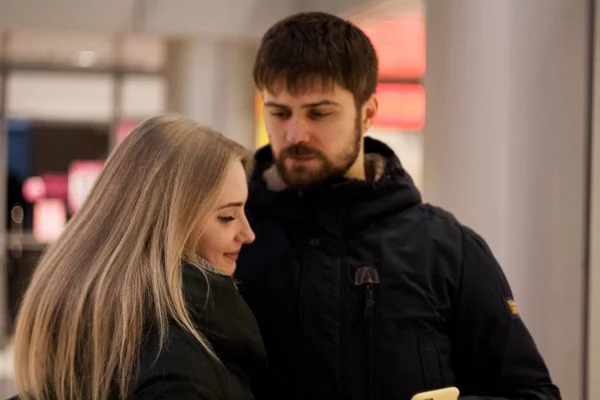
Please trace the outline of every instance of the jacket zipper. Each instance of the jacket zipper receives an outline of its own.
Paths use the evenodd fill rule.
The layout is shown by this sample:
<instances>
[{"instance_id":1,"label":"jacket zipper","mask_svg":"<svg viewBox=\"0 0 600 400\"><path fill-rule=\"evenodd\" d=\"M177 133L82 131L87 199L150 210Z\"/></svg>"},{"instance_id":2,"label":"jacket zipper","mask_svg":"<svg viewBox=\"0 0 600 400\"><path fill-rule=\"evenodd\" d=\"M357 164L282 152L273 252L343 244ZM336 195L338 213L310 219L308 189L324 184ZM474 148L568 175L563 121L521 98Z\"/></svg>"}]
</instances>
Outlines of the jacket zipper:
<instances>
[{"instance_id":1,"label":"jacket zipper","mask_svg":"<svg viewBox=\"0 0 600 400\"><path fill-rule=\"evenodd\" d=\"M368 283L365 287L365 311L364 316L366 320L367 328L366 337L367 347L366 345L367 357L367 399L372 400L373 398L374 375L373 370L373 350L372 346L373 342L373 309L375 302L373 296L373 291L372 284Z\"/></svg>"},{"instance_id":2,"label":"jacket zipper","mask_svg":"<svg viewBox=\"0 0 600 400\"><path fill-rule=\"evenodd\" d=\"M305 239L301 242L304 243L302 251L295 250L300 257L298 260L299 270L298 305L297 303L298 315L298 326L299 330L296 339L296 344L294 352L293 351L296 366L301 365L301 357L304 352L304 333L305 329L304 324L304 302L305 296L304 292L305 288L306 251L308 251L306 243L309 241L306 227L303 227L300 238ZM297 372L301 375L299 380L304 383L305 379L303 371L300 368Z\"/></svg>"},{"instance_id":3,"label":"jacket zipper","mask_svg":"<svg viewBox=\"0 0 600 400\"><path fill-rule=\"evenodd\" d=\"M344 245L344 250L342 256L340 266L340 295L339 314L340 322L339 320L340 327L339 331L340 335L339 339L340 343L340 347L339 366L340 370L339 377L339 398L344 398L346 394L346 369L344 360L346 355L346 337L345 333L346 327L346 317L345 308L346 304L345 299L346 293L346 273L345 269L346 267L347 247L346 249L347 244L344 237L343 243Z\"/></svg>"},{"instance_id":4,"label":"jacket zipper","mask_svg":"<svg viewBox=\"0 0 600 400\"><path fill-rule=\"evenodd\" d=\"M355 286L360 286L364 287L364 306L362 316L365 321L366 326L366 330L365 334L366 338L365 342L366 360L366 364L367 370L365 378L365 383L367 396L367 400L373 400L374 379L373 362L373 329L374 319L373 317L375 302L373 290L375 284L380 284L378 271L374 268L370 266L366 266L358 269L355 275Z\"/></svg>"}]
</instances>

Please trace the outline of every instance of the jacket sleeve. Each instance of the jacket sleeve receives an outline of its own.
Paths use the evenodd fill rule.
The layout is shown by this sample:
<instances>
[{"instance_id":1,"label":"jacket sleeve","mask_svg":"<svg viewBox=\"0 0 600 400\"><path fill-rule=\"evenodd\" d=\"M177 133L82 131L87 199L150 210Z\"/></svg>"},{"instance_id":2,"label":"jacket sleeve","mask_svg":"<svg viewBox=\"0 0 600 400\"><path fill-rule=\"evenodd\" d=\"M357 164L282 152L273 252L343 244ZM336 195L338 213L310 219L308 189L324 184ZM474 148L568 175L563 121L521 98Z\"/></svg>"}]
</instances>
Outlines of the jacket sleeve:
<instances>
[{"instance_id":1,"label":"jacket sleeve","mask_svg":"<svg viewBox=\"0 0 600 400\"><path fill-rule=\"evenodd\" d=\"M552 382L546 365L520 315L506 278L501 268L483 239L465 227L463 233L462 268L455 299L453 326L454 363L457 383L463 400L561 400L560 391Z\"/></svg>"}]
</instances>

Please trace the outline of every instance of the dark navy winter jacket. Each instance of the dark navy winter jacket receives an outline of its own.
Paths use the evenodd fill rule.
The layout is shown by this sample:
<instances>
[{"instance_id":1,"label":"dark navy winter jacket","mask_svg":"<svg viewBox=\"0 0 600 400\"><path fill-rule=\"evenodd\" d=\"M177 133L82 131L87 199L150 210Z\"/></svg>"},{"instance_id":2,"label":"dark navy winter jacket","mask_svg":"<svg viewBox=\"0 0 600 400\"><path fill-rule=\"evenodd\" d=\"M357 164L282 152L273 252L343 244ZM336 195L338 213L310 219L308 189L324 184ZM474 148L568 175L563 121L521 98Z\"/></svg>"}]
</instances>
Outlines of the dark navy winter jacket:
<instances>
[{"instance_id":1,"label":"dark navy winter jacket","mask_svg":"<svg viewBox=\"0 0 600 400\"><path fill-rule=\"evenodd\" d=\"M365 144L366 159L379 161L381 176L365 181L337 179L300 194L281 187L265 178L272 175L272 156L269 148L260 149L256 156L257 168L251 181L247 214L258 239L252 244L244 247L236 268L240 291L257 318L269 359L269 383L257 394L257 399L279 399L409 400L415 393L455 385L467 399L560 400L559 390L552 383L546 366L519 314L505 276L484 240L443 210L422 203L419 192L391 149L380 142L367 138Z\"/></svg>"}]
</instances>

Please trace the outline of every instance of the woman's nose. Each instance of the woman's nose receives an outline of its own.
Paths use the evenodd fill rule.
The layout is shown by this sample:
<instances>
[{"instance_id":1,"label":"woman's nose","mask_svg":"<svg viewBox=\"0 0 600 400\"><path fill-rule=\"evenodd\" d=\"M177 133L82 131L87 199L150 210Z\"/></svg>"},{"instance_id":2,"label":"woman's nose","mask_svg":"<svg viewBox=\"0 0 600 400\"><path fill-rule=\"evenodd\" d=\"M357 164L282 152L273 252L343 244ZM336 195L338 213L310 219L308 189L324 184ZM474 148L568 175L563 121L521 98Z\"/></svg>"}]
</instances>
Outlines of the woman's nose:
<instances>
[{"instance_id":1,"label":"woman's nose","mask_svg":"<svg viewBox=\"0 0 600 400\"><path fill-rule=\"evenodd\" d=\"M255 239L255 234L247 221L245 221L244 228L241 232L240 235L240 241L245 244L249 244L253 242Z\"/></svg>"}]
</instances>

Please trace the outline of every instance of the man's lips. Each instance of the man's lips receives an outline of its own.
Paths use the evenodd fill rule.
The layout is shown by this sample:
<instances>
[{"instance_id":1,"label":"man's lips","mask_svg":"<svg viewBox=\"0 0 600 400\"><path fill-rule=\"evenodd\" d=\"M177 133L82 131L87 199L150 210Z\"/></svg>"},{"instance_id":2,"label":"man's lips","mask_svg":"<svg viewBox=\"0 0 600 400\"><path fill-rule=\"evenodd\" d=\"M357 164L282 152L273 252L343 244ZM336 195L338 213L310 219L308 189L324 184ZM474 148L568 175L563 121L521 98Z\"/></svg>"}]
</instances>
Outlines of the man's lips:
<instances>
[{"instance_id":1,"label":"man's lips","mask_svg":"<svg viewBox=\"0 0 600 400\"><path fill-rule=\"evenodd\" d=\"M314 155L290 155L285 158L287 158L293 161L298 161L300 162L305 161L309 161L314 159L317 157Z\"/></svg>"}]
</instances>

